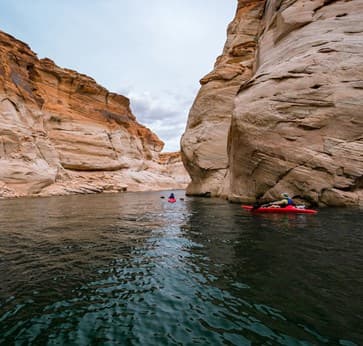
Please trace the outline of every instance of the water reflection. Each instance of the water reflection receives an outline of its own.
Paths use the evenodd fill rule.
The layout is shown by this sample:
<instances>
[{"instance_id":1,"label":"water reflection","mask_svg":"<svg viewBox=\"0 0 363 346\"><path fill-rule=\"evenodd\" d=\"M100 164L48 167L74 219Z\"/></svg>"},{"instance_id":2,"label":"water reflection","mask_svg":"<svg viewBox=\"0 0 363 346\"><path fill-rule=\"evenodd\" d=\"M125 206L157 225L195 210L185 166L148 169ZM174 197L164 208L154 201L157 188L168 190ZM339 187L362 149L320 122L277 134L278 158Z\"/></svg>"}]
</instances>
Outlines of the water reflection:
<instances>
[{"instance_id":1,"label":"water reflection","mask_svg":"<svg viewBox=\"0 0 363 346\"><path fill-rule=\"evenodd\" d=\"M359 289L362 283L362 234L358 231L361 214L355 211L337 212L322 211L319 217L304 215L255 216L242 211L239 205L233 205L217 199L185 198L183 191L177 191L178 203L170 204L157 193L81 196L0 201L0 265L2 282L0 286L0 343L69 344L121 344L144 345L167 344L239 345L264 344L268 345L347 344L360 341L361 306L357 303L363 297Z\"/></svg>"},{"instance_id":2,"label":"water reflection","mask_svg":"<svg viewBox=\"0 0 363 346\"><path fill-rule=\"evenodd\" d=\"M265 328L264 337L283 344L302 342L340 344L339 335L355 335L357 340L361 339L357 318L362 308L358 302L362 296L358 287L362 282L358 263L363 263L356 253L362 254L362 235L359 231L359 222L353 222L349 231L335 223L336 230L332 234L327 220L336 212L340 214L345 211L340 210L322 211L323 217L317 218L311 215L252 215L248 213L240 213L237 206L220 205L216 208L212 208L218 221L212 219L208 227L198 227L199 221L208 223L212 200L197 207L198 213L191 213L190 220L185 236L203 243L203 249L196 249L196 252L209 253L204 265L199 264L207 274L217 278L212 284L222 290L226 290L240 300L238 305L234 299L230 306L241 307L240 315L247 315L260 324L257 329L241 324L241 328L253 333L251 340L264 340L258 332L262 324ZM357 251L346 253L350 258L345 262L339 260L339 255L343 255L346 242L354 233ZM340 298L350 296L355 306L353 315L351 305ZM348 277L355 283L353 288L347 283ZM352 219L356 219L360 212L356 210ZM298 338L285 339L286 335L293 335ZM270 325L274 326L273 331L267 330ZM323 219L327 227L320 225ZM249 335L243 330L243 336ZM329 253L332 248L336 253ZM353 272L351 265L355 263Z\"/></svg>"}]
</instances>

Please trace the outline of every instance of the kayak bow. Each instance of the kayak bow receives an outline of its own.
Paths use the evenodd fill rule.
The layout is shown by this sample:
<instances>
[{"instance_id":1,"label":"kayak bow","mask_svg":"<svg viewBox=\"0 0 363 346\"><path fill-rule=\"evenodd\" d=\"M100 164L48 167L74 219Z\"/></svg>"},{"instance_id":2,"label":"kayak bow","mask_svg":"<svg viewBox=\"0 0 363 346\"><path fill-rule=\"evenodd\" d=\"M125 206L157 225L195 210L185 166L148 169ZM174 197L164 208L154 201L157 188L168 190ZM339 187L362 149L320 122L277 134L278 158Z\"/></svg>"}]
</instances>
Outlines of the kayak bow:
<instances>
[{"instance_id":1,"label":"kayak bow","mask_svg":"<svg viewBox=\"0 0 363 346\"><path fill-rule=\"evenodd\" d=\"M171 203L175 203L176 201L176 199L174 198L168 198L168 202Z\"/></svg>"},{"instance_id":2,"label":"kayak bow","mask_svg":"<svg viewBox=\"0 0 363 346\"><path fill-rule=\"evenodd\" d=\"M240 206L245 210L247 210L254 213L292 213L311 214L315 214L318 212L315 210L302 208L298 208L294 206L278 207L262 207L254 209L253 210L253 206L244 205Z\"/></svg>"}]
</instances>

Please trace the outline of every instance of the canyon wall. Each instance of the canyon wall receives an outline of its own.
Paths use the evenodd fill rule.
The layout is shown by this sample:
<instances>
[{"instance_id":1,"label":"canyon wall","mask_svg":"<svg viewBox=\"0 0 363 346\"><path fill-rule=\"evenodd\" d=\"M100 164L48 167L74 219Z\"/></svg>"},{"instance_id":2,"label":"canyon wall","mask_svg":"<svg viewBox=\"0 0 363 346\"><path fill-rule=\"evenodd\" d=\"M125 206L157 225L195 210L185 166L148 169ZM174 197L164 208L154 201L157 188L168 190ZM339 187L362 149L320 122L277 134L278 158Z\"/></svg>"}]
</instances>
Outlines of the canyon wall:
<instances>
[{"instance_id":1,"label":"canyon wall","mask_svg":"<svg viewBox=\"0 0 363 346\"><path fill-rule=\"evenodd\" d=\"M169 168L159 156L164 144L154 133L137 122L130 109L129 100L124 96L109 92L89 77L71 70L59 68L51 59L38 59L35 53L24 43L0 31L0 197L97 192L108 191L176 189L185 187L189 179L187 173L181 170L181 160L175 159L178 154L169 154L174 158ZM174 175L173 165L176 169Z\"/></svg>"},{"instance_id":2,"label":"canyon wall","mask_svg":"<svg viewBox=\"0 0 363 346\"><path fill-rule=\"evenodd\" d=\"M200 91L190 112L188 125L182 141L182 157L193 179L187 190L188 194L207 194L224 196L233 201L254 202L258 197L267 200L278 198L281 192L288 192L291 196L314 204L335 206L358 205L363 203L363 121L361 113L363 102L363 0L350 1L306 0L285 1L281 0L259 1L239 0L236 17L227 30L227 42L222 56L217 59L215 70L203 79ZM242 41L246 36L242 28L254 17L254 26L246 26L253 34L255 45L242 46L239 55L252 54L251 68L244 80L239 73L227 80L219 77L217 88L214 80L208 77L218 72L220 61L233 58L231 45L240 36ZM212 112L223 104L225 111L218 121ZM239 84L234 97L226 89L234 81ZM209 148L217 147L210 156L206 149L201 153L201 142ZM203 97L212 96L203 106ZM212 156L220 153L218 161ZM218 89L213 97L212 89ZM244 66L244 61L236 63ZM223 140L214 142L218 137Z\"/></svg>"},{"instance_id":3,"label":"canyon wall","mask_svg":"<svg viewBox=\"0 0 363 346\"><path fill-rule=\"evenodd\" d=\"M188 194L201 195L226 196L229 191L229 169L227 149L227 141L234 105L235 96L241 85L252 77L255 53L257 46L257 38L264 4L264 0L250 0L239 2L235 17L228 27L227 40L222 55L217 58L213 71L200 80L202 86L194 102L190 111L186 130L181 139L182 155L183 161L191 176L192 180L187 190Z\"/></svg>"}]
</instances>

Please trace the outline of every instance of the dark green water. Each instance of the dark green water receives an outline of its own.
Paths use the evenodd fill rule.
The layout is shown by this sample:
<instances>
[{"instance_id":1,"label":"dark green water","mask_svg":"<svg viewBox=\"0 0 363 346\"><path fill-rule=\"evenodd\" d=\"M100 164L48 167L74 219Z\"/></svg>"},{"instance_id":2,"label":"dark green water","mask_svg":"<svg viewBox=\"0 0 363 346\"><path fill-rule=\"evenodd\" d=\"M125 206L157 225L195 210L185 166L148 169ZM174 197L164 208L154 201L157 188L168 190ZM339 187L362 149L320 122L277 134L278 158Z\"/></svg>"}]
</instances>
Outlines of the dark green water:
<instances>
[{"instance_id":1,"label":"dark green water","mask_svg":"<svg viewBox=\"0 0 363 346\"><path fill-rule=\"evenodd\" d=\"M0 345L340 345L347 346L363 344L363 212L358 209L325 209L314 215L251 215L236 205L216 199L186 198L171 205L157 193L128 193L0 201ZM182 197L184 192L178 191L177 196Z\"/></svg>"}]
</instances>

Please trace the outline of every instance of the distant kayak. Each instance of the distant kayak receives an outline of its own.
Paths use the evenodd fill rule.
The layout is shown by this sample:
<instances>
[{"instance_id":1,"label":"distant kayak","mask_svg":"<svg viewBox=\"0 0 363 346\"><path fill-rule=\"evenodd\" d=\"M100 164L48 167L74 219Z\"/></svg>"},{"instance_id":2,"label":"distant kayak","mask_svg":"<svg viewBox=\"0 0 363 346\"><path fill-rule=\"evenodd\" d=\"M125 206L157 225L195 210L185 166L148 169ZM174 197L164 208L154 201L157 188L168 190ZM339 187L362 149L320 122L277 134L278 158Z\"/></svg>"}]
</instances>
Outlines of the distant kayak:
<instances>
[{"instance_id":1,"label":"distant kayak","mask_svg":"<svg viewBox=\"0 0 363 346\"><path fill-rule=\"evenodd\" d=\"M253 206L244 205L240 206L244 209L254 213L291 213L312 214L316 214L317 212L316 210L301 208L293 206L279 207L261 207L253 210Z\"/></svg>"},{"instance_id":2,"label":"distant kayak","mask_svg":"<svg viewBox=\"0 0 363 346\"><path fill-rule=\"evenodd\" d=\"M168 202L171 203L175 203L176 202L176 198L168 198Z\"/></svg>"}]
</instances>

